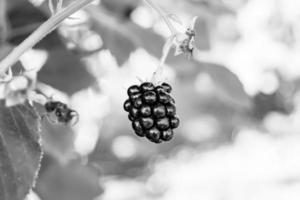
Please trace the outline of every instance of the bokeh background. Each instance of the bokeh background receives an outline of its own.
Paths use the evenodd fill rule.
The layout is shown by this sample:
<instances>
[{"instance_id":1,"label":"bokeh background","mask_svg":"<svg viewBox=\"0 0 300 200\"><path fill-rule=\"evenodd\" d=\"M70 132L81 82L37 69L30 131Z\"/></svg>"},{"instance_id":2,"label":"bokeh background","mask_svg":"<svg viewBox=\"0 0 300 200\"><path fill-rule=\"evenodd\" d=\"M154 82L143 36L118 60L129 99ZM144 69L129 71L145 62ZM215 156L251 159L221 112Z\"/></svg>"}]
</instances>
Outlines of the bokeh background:
<instances>
[{"instance_id":1,"label":"bokeh background","mask_svg":"<svg viewBox=\"0 0 300 200\"><path fill-rule=\"evenodd\" d=\"M101 0L73 15L31 50L24 54L17 66L38 71L38 87L45 93L70 104L80 115L80 122L72 127L53 124L43 120L43 146L45 153L40 174L35 187L29 196L29 200L201 200L298 200L300 196L300 92L300 0L154 0L168 13L175 13L184 24L173 24L180 31L184 31L191 23L194 16L199 16L199 21L196 39L200 49L194 52L194 59L188 60L182 55L174 57L172 52L167 60L164 73L165 80L172 84L181 125L176 131L174 139L170 142L157 145L135 135L122 105L126 97L126 87L150 79L158 64L164 42L170 33L160 17L141 0ZM6 0L6 6L0 6L0 37L2 53L18 44L50 16L48 2L41 0Z\"/></svg>"}]
</instances>

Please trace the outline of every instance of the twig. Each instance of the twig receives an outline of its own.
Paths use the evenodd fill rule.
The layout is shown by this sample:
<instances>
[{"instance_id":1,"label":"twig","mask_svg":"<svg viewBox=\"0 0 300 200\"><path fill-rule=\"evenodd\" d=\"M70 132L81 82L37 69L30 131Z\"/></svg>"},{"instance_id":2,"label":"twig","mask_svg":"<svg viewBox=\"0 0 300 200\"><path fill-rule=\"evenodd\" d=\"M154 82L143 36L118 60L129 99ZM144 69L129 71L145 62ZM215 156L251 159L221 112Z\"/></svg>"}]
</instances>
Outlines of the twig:
<instances>
[{"instance_id":1,"label":"twig","mask_svg":"<svg viewBox=\"0 0 300 200\"><path fill-rule=\"evenodd\" d=\"M90 3L95 0L78 0L73 2L66 7L62 9L56 13L45 22L35 31L20 44L15 48L14 48L10 54L3 59L0 63L0 76L3 76L10 67L17 62L20 56L29 49L31 48L52 31L65 19L75 12L79 10Z\"/></svg>"}]
</instances>

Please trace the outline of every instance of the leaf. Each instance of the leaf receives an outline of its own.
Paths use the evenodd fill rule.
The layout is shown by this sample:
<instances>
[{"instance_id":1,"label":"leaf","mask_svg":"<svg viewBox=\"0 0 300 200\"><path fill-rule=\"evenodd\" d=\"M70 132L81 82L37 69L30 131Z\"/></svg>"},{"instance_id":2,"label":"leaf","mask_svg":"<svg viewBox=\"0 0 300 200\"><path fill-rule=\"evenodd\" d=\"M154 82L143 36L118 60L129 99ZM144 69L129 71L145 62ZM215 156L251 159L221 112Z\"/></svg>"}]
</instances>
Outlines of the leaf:
<instances>
[{"instance_id":1,"label":"leaf","mask_svg":"<svg viewBox=\"0 0 300 200\"><path fill-rule=\"evenodd\" d=\"M228 104L237 108L246 109L250 109L252 105L250 96L246 93L242 84L238 77L228 69L221 65L201 62L196 60L182 60L181 57L172 57L168 60L172 66L176 68L177 72L181 77L185 77L188 79L194 80L200 73L205 73L209 75L213 81L217 88L215 92L218 96L222 98L222 101Z\"/></svg>"},{"instance_id":2,"label":"leaf","mask_svg":"<svg viewBox=\"0 0 300 200\"><path fill-rule=\"evenodd\" d=\"M46 118L42 123L42 131L43 147L44 151L55 158L61 163L65 163L69 161L73 156L74 152L73 144L74 140L74 133L70 127L63 125L55 124L51 124Z\"/></svg>"},{"instance_id":3,"label":"leaf","mask_svg":"<svg viewBox=\"0 0 300 200\"><path fill-rule=\"evenodd\" d=\"M34 184L38 173L42 156L39 131L39 118L33 107L27 103L23 105L19 105L11 107L4 107L4 101L0 101L0 106L0 200L23 200Z\"/></svg>"},{"instance_id":4,"label":"leaf","mask_svg":"<svg viewBox=\"0 0 300 200\"><path fill-rule=\"evenodd\" d=\"M8 36L8 42L13 45L17 45L23 41L26 38L34 31L44 22L48 19L47 15L27 1L19 1L15 2L8 1L8 5L11 9L8 9L8 20L11 27ZM55 48L62 46L62 43L56 31L49 34L44 38L37 44L36 44L34 48L47 49L47 50Z\"/></svg>"},{"instance_id":5,"label":"leaf","mask_svg":"<svg viewBox=\"0 0 300 200\"><path fill-rule=\"evenodd\" d=\"M130 32L127 28L125 23L110 15L104 10L96 7L88 7L87 9L94 23L93 29L101 35L104 44L104 48L109 49L116 58L119 65L121 65L127 60L129 56L138 46L136 42L135 35Z\"/></svg>"},{"instance_id":6,"label":"leaf","mask_svg":"<svg viewBox=\"0 0 300 200\"><path fill-rule=\"evenodd\" d=\"M125 19L130 19L130 15L133 10L137 7L140 2L140 0L102 0L100 5L105 7L116 15L116 14L119 15L120 18Z\"/></svg>"},{"instance_id":7,"label":"leaf","mask_svg":"<svg viewBox=\"0 0 300 200\"><path fill-rule=\"evenodd\" d=\"M54 161L50 161L50 163L44 163L43 161L43 166L49 165L44 169L42 170L40 175L37 181L37 185L35 190L42 200L93 200L99 195L103 192L103 191L99 184L99 176L97 171L91 167L86 166L79 163L80 162L75 161L67 165L61 165Z\"/></svg>"},{"instance_id":8,"label":"leaf","mask_svg":"<svg viewBox=\"0 0 300 200\"><path fill-rule=\"evenodd\" d=\"M195 47L200 50L209 50L210 48L210 39L208 29L209 31L208 27L207 20L202 17L196 17L194 21L193 28L195 32Z\"/></svg>"},{"instance_id":9,"label":"leaf","mask_svg":"<svg viewBox=\"0 0 300 200\"><path fill-rule=\"evenodd\" d=\"M70 95L82 89L89 87L95 80L93 76L88 72L86 68L78 57L71 53L67 49L63 48L58 49L54 49L49 51L49 57L45 65L38 74L38 80L47 84L48 84L57 89L67 93Z\"/></svg>"},{"instance_id":10,"label":"leaf","mask_svg":"<svg viewBox=\"0 0 300 200\"><path fill-rule=\"evenodd\" d=\"M0 45L6 40L7 34L7 30L6 13L6 0L0 0Z\"/></svg>"}]
</instances>

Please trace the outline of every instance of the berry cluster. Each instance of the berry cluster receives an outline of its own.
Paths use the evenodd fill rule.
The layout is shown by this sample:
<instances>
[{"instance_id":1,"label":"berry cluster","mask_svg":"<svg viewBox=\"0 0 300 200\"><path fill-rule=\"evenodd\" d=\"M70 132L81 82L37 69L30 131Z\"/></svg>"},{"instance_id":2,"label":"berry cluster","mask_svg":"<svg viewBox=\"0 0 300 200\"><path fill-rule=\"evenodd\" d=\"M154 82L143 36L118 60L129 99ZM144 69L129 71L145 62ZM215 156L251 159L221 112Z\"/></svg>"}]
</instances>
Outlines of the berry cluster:
<instances>
[{"instance_id":1,"label":"berry cluster","mask_svg":"<svg viewBox=\"0 0 300 200\"><path fill-rule=\"evenodd\" d=\"M57 117L57 121L64 124L68 124L70 123L76 118L73 124L76 124L78 120L78 113L74 110L70 109L67 105L61 102L57 101L48 101L44 106L48 114L54 112L55 116Z\"/></svg>"},{"instance_id":2,"label":"berry cluster","mask_svg":"<svg viewBox=\"0 0 300 200\"><path fill-rule=\"evenodd\" d=\"M176 114L175 100L169 95L172 89L170 85L166 83L162 83L161 85L155 86L150 82L143 82L140 86L136 85L131 86L127 91L129 98L125 101L124 106L125 111L129 112L129 118L132 123L132 126L135 132L138 136L142 137L146 136L149 140L155 143L159 143L163 141L168 141L172 139L173 135L173 130L179 126L179 120Z\"/></svg>"}]
</instances>

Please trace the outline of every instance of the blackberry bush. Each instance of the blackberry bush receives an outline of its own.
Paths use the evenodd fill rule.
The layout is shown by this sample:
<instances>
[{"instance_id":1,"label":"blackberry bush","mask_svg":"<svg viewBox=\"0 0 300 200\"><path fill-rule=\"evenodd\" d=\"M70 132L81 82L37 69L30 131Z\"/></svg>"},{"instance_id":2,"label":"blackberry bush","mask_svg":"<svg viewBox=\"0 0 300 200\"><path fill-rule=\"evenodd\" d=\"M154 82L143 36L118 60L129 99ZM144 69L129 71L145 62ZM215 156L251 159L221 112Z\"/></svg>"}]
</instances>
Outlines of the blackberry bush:
<instances>
[{"instance_id":1,"label":"blackberry bush","mask_svg":"<svg viewBox=\"0 0 300 200\"><path fill-rule=\"evenodd\" d=\"M128 88L127 92L128 98L124 103L124 110L129 113L128 117L132 124L132 127L137 136L144 137L155 143L160 143L163 141L168 141L172 139L174 134L173 130L179 126L179 119L176 114L176 108L174 99L171 96L172 87L167 83L163 83L156 86L150 82L145 82L139 85L134 85Z\"/></svg>"}]
</instances>

